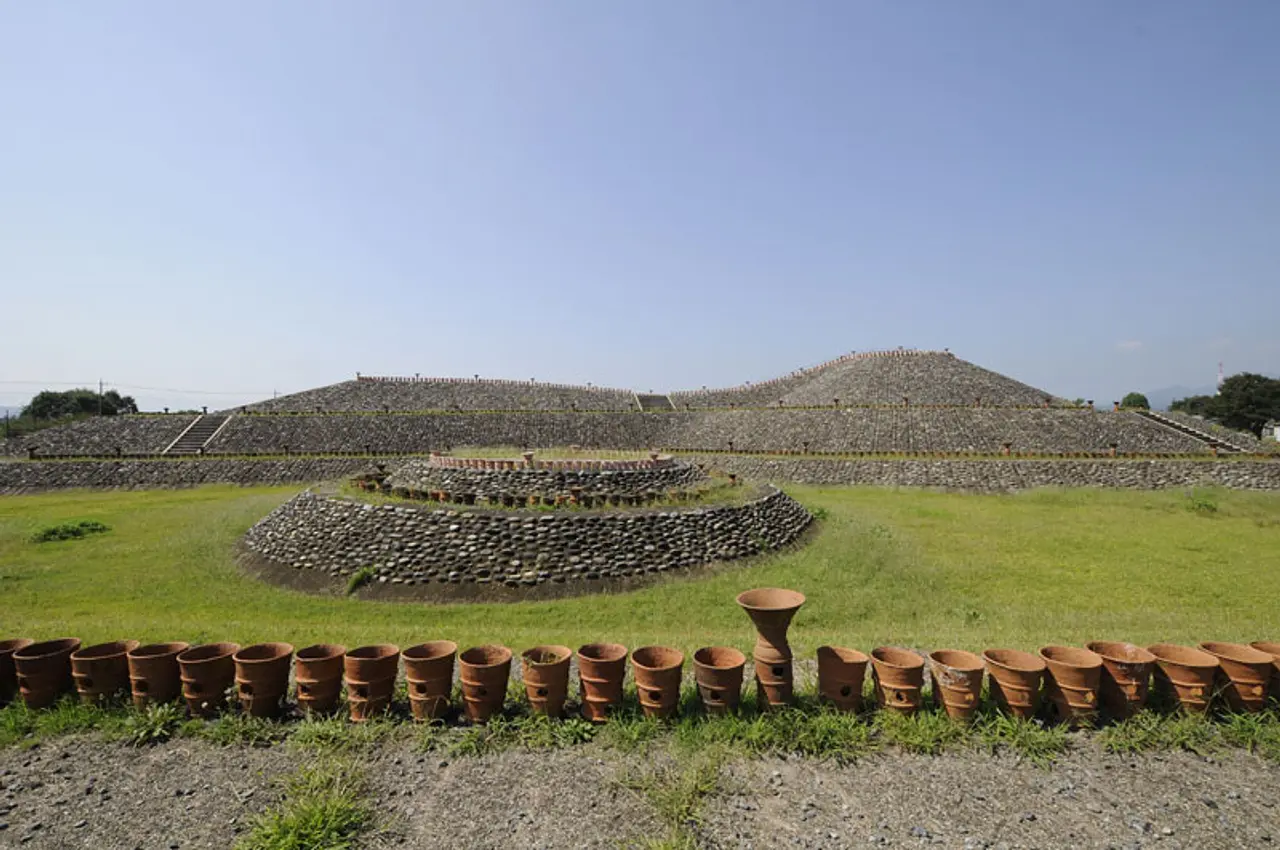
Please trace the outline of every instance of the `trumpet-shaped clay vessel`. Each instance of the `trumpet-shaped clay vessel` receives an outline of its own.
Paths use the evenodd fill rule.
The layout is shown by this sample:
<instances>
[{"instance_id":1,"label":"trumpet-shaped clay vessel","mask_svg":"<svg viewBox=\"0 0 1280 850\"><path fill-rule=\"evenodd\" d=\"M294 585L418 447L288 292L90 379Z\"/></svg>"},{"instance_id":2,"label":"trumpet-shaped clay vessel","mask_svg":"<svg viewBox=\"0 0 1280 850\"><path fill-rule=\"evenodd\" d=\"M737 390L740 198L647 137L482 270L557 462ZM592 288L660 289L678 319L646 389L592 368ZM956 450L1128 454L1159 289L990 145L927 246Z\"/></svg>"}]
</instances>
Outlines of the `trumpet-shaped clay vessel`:
<instances>
[{"instance_id":1,"label":"trumpet-shaped clay vessel","mask_svg":"<svg viewBox=\"0 0 1280 850\"><path fill-rule=\"evenodd\" d=\"M1046 691L1060 720L1073 724L1088 723L1093 721L1097 713L1103 665L1103 659L1091 650L1075 647L1051 645L1041 648L1040 653L1047 665Z\"/></svg>"},{"instance_id":2,"label":"trumpet-shaped clay vessel","mask_svg":"<svg viewBox=\"0 0 1280 850\"><path fill-rule=\"evenodd\" d=\"M877 701L881 708L907 715L914 714L922 704L923 683L925 659L916 652L901 647L877 647L871 654Z\"/></svg>"},{"instance_id":3,"label":"trumpet-shaped clay vessel","mask_svg":"<svg viewBox=\"0 0 1280 850\"><path fill-rule=\"evenodd\" d=\"M797 591L775 588L760 588L746 591L738 595L737 602L751 618L757 631L757 640L752 653L755 666L758 702L761 707L776 708L788 705L792 699L794 681L791 650L787 638L788 629L795 614L805 602L805 596Z\"/></svg>"}]
</instances>

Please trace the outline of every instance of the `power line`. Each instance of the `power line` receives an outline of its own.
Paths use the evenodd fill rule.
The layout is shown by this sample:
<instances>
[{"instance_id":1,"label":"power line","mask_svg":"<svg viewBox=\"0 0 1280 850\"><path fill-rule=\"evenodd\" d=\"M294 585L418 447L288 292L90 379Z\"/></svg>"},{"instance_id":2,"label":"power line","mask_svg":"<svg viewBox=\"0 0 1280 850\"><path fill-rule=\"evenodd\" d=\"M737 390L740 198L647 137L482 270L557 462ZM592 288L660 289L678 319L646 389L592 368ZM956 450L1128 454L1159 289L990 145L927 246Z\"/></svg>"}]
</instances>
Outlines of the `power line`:
<instances>
[{"instance_id":1,"label":"power line","mask_svg":"<svg viewBox=\"0 0 1280 850\"><path fill-rule=\"evenodd\" d=\"M265 396L269 391L260 390L218 391L163 388L107 382L113 389L126 389L192 395L234 395ZM90 389L99 381L81 381L77 382L59 381L15 380L0 380L0 384L14 385L55 386L65 386L82 387Z\"/></svg>"}]
</instances>

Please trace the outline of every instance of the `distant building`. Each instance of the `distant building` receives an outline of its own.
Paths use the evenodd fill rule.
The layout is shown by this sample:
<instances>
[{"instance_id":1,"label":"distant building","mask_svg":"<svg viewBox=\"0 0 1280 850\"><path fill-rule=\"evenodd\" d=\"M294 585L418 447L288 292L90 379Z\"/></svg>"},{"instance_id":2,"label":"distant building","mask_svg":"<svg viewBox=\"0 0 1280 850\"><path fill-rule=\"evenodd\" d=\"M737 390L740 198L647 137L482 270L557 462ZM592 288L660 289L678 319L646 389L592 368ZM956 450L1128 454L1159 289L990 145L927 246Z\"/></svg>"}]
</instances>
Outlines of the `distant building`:
<instances>
[{"instance_id":1,"label":"distant building","mask_svg":"<svg viewBox=\"0 0 1280 850\"><path fill-rule=\"evenodd\" d=\"M1264 440L1280 441L1280 421L1272 420L1262 427L1261 438Z\"/></svg>"}]
</instances>

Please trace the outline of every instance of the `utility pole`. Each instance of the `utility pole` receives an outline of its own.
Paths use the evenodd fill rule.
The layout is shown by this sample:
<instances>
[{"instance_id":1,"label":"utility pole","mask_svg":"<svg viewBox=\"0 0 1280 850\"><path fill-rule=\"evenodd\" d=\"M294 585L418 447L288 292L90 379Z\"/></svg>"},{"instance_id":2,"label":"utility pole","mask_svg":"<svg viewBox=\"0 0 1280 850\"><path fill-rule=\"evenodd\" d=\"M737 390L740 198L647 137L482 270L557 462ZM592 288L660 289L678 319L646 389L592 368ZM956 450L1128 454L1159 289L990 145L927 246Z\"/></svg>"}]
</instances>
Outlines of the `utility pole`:
<instances>
[{"instance_id":1,"label":"utility pole","mask_svg":"<svg viewBox=\"0 0 1280 850\"><path fill-rule=\"evenodd\" d=\"M99 383L98 416L103 416L103 381L100 377Z\"/></svg>"}]
</instances>

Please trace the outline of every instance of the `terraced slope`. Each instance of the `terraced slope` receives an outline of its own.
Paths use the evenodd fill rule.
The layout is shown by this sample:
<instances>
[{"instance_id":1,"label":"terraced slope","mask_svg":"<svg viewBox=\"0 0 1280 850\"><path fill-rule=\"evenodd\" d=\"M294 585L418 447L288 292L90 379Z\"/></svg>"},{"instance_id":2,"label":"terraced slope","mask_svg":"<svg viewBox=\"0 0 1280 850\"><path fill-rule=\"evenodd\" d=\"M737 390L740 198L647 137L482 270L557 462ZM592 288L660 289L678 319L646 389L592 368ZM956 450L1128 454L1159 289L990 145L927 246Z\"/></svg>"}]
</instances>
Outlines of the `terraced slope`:
<instances>
[{"instance_id":1,"label":"terraced slope","mask_svg":"<svg viewBox=\"0 0 1280 850\"><path fill-rule=\"evenodd\" d=\"M629 390L502 380L390 378L361 377L357 379L275 398L247 406L246 410L262 412L357 412L463 410L602 410L622 411L636 409L635 394Z\"/></svg>"}]
</instances>

